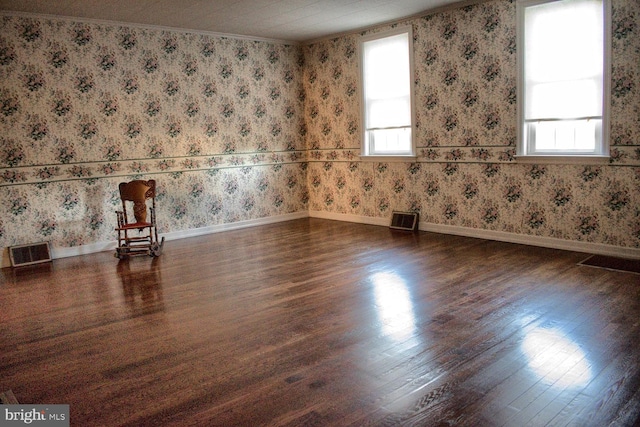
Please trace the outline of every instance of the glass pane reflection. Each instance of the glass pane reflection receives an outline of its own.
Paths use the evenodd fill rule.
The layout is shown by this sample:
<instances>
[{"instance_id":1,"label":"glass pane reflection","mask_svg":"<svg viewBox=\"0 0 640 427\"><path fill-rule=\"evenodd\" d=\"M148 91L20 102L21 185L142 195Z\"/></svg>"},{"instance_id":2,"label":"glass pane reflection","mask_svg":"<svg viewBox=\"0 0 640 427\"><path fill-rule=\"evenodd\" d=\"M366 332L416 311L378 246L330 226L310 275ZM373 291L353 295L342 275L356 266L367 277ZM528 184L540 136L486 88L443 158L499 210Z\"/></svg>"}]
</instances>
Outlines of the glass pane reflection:
<instances>
[{"instance_id":1,"label":"glass pane reflection","mask_svg":"<svg viewBox=\"0 0 640 427\"><path fill-rule=\"evenodd\" d=\"M401 341L411 337L414 333L416 328L414 311L410 295L405 282L401 277L394 273L390 272L380 272L372 275L371 279L374 286L374 294L383 334L390 336L397 341Z\"/></svg>"},{"instance_id":2,"label":"glass pane reflection","mask_svg":"<svg viewBox=\"0 0 640 427\"><path fill-rule=\"evenodd\" d=\"M528 364L531 370L544 381L554 386L565 388L570 387L585 387L592 378L591 366L582 348L559 329L549 329L537 328L527 333L522 344L522 350L528 360Z\"/></svg>"}]
</instances>

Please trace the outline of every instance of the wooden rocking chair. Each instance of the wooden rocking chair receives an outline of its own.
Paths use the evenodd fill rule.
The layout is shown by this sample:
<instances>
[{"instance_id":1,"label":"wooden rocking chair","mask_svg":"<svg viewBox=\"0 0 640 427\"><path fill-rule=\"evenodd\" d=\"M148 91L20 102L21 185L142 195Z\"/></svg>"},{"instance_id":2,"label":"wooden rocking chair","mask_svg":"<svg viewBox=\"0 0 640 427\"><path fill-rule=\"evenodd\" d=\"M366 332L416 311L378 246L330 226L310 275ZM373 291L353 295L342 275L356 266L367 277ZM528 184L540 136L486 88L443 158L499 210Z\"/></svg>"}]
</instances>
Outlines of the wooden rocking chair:
<instances>
[{"instance_id":1,"label":"wooden rocking chair","mask_svg":"<svg viewBox=\"0 0 640 427\"><path fill-rule=\"evenodd\" d=\"M156 184L155 180L136 180L119 184L120 197L122 201L122 211L116 211L117 217L117 226L118 244L115 255L119 259L129 256L146 255L156 257L161 255L164 242L164 236L159 243L156 224L155 205ZM128 211L132 211L135 222L129 222L129 217ZM151 205L147 206L148 199Z\"/></svg>"}]
</instances>

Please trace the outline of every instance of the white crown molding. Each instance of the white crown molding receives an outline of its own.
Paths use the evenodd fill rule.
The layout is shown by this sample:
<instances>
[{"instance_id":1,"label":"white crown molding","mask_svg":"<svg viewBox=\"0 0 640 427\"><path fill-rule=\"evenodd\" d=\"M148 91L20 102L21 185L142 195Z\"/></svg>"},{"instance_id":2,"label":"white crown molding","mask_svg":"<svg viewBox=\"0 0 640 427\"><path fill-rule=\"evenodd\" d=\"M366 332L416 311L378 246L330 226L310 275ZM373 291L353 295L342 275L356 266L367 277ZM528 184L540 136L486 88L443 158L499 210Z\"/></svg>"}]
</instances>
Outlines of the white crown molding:
<instances>
[{"instance_id":1,"label":"white crown molding","mask_svg":"<svg viewBox=\"0 0 640 427\"><path fill-rule=\"evenodd\" d=\"M225 38L252 41L278 44L300 46L300 42L289 40L273 39L247 36L183 28L146 24L142 24L120 21L116 21L82 17L77 17L61 15L31 13L29 12L11 11L1 10L0 16L13 16L27 18L37 18L62 21L71 22L78 22L91 24L117 26L172 32L178 33L203 35L218 38Z\"/></svg>"},{"instance_id":2,"label":"white crown molding","mask_svg":"<svg viewBox=\"0 0 640 427\"><path fill-rule=\"evenodd\" d=\"M429 9L410 15L358 28L329 35L311 39L302 42L301 44L307 46L341 37L346 37L364 33L391 25L398 24L402 24L413 20L422 18L430 15L447 12L453 10L484 3L493 0L461 0L459 1Z\"/></svg>"}]
</instances>

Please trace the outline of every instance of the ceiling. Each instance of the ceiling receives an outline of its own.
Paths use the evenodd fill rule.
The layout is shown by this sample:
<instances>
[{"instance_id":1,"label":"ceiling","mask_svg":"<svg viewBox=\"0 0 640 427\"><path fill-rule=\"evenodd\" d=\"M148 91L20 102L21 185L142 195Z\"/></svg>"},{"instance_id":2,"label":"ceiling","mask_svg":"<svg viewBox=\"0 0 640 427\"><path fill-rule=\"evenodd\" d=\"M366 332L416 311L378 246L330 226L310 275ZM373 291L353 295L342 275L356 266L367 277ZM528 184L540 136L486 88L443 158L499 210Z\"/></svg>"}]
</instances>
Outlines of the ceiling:
<instances>
[{"instance_id":1,"label":"ceiling","mask_svg":"<svg viewBox=\"0 0 640 427\"><path fill-rule=\"evenodd\" d=\"M303 43L333 35L341 34L416 15L429 10L456 3L461 0L0 0L0 10L112 21L202 31L260 39L268 39Z\"/></svg>"}]
</instances>

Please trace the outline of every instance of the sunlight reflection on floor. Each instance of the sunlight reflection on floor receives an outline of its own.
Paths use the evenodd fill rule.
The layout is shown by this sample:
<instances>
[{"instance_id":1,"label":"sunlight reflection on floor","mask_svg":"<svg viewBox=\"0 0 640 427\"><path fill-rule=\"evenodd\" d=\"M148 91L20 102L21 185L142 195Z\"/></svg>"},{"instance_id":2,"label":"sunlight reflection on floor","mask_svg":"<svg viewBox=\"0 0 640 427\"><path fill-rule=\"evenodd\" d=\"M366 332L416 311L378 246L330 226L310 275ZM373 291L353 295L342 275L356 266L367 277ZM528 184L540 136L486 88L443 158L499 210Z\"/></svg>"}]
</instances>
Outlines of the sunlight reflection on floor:
<instances>
[{"instance_id":1,"label":"sunlight reflection on floor","mask_svg":"<svg viewBox=\"0 0 640 427\"><path fill-rule=\"evenodd\" d=\"M522 350L528 360L529 368L544 381L556 387L566 388L571 387L583 387L587 385L592 377L591 367L584 350L573 340L560 330L555 328L551 329L537 328L527 333L522 344Z\"/></svg>"},{"instance_id":2,"label":"sunlight reflection on floor","mask_svg":"<svg viewBox=\"0 0 640 427\"><path fill-rule=\"evenodd\" d=\"M371 275L371 280L374 286L374 294L383 333L390 336L397 341L403 341L410 337L415 333L416 327L416 323L412 300L405 281L398 275L392 272L379 272Z\"/></svg>"}]
</instances>

